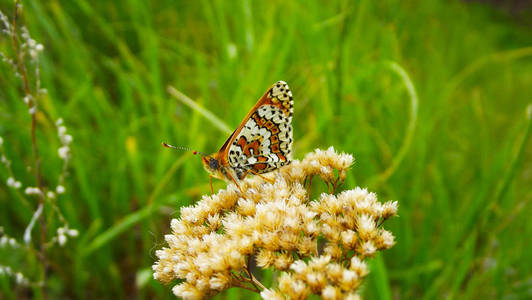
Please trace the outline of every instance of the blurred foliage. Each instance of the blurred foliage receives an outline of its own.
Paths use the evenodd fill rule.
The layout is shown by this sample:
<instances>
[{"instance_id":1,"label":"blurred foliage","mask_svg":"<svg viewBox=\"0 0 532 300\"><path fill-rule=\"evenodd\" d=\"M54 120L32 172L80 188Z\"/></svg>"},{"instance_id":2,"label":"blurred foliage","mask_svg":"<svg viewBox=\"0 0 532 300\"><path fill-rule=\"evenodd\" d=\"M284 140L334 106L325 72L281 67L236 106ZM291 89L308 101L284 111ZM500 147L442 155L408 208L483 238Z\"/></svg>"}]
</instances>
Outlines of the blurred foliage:
<instances>
[{"instance_id":1,"label":"blurred foliage","mask_svg":"<svg viewBox=\"0 0 532 300\"><path fill-rule=\"evenodd\" d=\"M525 113L532 96L532 36L530 28L486 4L455 1L315 1L169 1L126 0L122 1L25 1L23 18L33 37L44 45L41 70L42 85L49 91L40 104L38 139L44 174L59 174L61 166L53 123L61 116L74 138L67 192L58 203L72 227L80 230L80 237L49 251L50 269L47 284L50 298L172 298L171 290L150 278L155 249L162 248L171 218L178 217L178 207L192 203L210 191L208 178L198 157L161 148L162 140L208 152L216 152L228 136L196 111L176 100L166 90L170 84L234 128L269 85L278 80L288 81L295 98L295 158L315 148L334 145L336 149L354 154L356 161L345 187L359 185L377 191L381 200L399 200L401 216L385 224L397 237L397 245L372 262L372 273L362 293L367 299L414 298L495 298L514 299L531 297L532 267L532 223L527 220L531 212L532 150L529 139L531 113ZM8 155L25 158L12 164L23 183L35 180L23 167L31 162L29 117L9 65L0 64L0 132ZM0 224L10 236L21 237L32 213L5 184L8 174L0 170ZM33 292L17 286L12 279L0 276L0 298L32 297ZM23 270L33 263L9 254L1 262ZM237 299L248 293L233 289L218 298ZM10 16L13 2L0 0L0 9ZM412 90L418 95L418 107L412 107ZM4 34L0 41L4 52L9 45ZM226 183L215 181L215 189L223 188Z\"/></svg>"}]
</instances>

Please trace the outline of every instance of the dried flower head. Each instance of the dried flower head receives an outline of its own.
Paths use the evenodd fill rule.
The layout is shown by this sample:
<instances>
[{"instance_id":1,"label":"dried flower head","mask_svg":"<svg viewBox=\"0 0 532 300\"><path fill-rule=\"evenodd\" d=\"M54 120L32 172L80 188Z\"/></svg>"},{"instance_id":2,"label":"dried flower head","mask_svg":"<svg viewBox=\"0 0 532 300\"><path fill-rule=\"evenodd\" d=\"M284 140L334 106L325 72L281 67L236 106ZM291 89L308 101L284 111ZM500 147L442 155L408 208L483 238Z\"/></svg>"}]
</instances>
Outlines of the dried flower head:
<instances>
[{"instance_id":1,"label":"dried flower head","mask_svg":"<svg viewBox=\"0 0 532 300\"><path fill-rule=\"evenodd\" d=\"M377 251L393 247L394 237L390 232L380 228L384 220L396 214L397 202L379 203L375 194L359 187L335 194L353 160L352 155L336 153L332 147L324 151L319 149L309 154L301 161L294 161L289 165L269 174L265 178L257 177L246 179L240 182L241 193L234 184L212 196L205 196L193 206L181 208L181 219L173 219L171 223L172 234L164 236L169 246L155 252L159 260L153 266L154 278L164 283L181 280L173 289L174 294L185 299L201 299L215 294L231 287L245 288L259 293L265 299L305 299L311 294L319 295L325 299L358 299L357 290L369 270L364 259L375 255ZM274 287L266 288L252 273L252 258L260 268L283 272ZM311 179L316 175L327 184L330 193L321 195L315 200L310 200Z\"/></svg>"}]
</instances>

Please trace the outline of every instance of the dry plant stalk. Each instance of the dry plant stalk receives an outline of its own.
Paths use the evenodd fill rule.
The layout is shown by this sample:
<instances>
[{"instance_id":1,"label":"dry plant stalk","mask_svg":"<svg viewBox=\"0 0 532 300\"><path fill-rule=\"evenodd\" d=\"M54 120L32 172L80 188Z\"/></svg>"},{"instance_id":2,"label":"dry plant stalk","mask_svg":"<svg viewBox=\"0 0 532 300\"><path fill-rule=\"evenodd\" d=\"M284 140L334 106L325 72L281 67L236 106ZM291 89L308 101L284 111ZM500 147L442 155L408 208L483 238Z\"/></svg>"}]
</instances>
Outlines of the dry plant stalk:
<instances>
[{"instance_id":1,"label":"dry plant stalk","mask_svg":"<svg viewBox=\"0 0 532 300\"><path fill-rule=\"evenodd\" d=\"M21 99L27 107L30 118L29 129L30 131L33 161L27 168L36 177L32 185L18 180L11 165L13 161L7 156L6 146L11 146L12 142L9 138L0 137L0 171L5 171L7 177L6 184L21 203L29 210L33 212L21 241L11 236L0 225L0 251L8 247L13 251L24 253L32 259L27 259L29 267L24 268L11 266L0 262L0 275L6 275L15 279L15 285L30 287L37 287L41 289L40 298L47 299L47 275L52 264L49 260L47 250L56 245L64 246L69 238L78 236L78 231L69 227L68 223L57 204L58 197L65 192L65 179L71 155L70 150L70 145L73 139L65 127L61 118L56 120L57 135L61 145L58 149L58 155L62 162L62 169L54 189L51 185L52 179L41 172L41 159L50 159L41 157L38 150L37 132L38 128L38 114L44 121L45 115L38 105L40 101L47 93L46 89L41 87L39 54L44 50L44 46L31 37L22 17L23 7L19 0L15 0L13 16L10 21L7 15L0 11L0 47L4 42L3 38L8 37L11 47L6 47L7 53L0 51L0 60L10 68L15 79L15 83L20 87ZM34 256L40 263L39 275L24 273L33 270L31 266ZM40 231L38 239L32 239L32 231L37 223ZM60 226L50 226L57 216ZM17 260L5 259L11 264ZM55 229L53 237L48 233Z\"/></svg>"},{"instance_id":2,"label":"dry plant stalk","mask_svg":"<svg viewBox=\"0 0 532 300\"><path fill-rule=\"evenodd\" d=\"M256 177L240 181L243 196L233 184L211 196L205 196L193 206L181 208L181 218L171 220L172 233L164 236L169 246L155 252L159 259L153 266L154 278L164 283L170 283L175 280L181 282L173 287L174 294L185 299L202 299L232 287L238 287L257 292L265 299L305 299L311 294L319 295L324 299L358 299L357 289L369 271L365 259L395 245L392 233L381 228L383 221L397 214L397 202L379 203L374 193L370 193L365 189L357 188L335 194L353 160L352 155L336 153L332 147L325 151L319 150L308 154L302 161L294 161L289 165L266 175L272 182ZM255 259L257 266L264 269L271 268L281 273L274 287L266 288L252 272L251 259ZM324 193L316 200L309 200L312 179L317 174L329 187L329 194Z\"/></svg>"}]
</instances>

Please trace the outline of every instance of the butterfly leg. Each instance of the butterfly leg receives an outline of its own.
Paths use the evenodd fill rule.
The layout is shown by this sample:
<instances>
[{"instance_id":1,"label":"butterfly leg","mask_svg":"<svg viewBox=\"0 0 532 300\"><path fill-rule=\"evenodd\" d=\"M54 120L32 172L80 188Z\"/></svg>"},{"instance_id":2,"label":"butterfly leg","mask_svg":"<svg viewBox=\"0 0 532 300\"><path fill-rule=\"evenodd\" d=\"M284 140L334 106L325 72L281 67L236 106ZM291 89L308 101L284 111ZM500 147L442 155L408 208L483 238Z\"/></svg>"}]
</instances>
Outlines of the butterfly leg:
<instances>
[{"instance_id":1,"label":"butterfly leg","mask_svg":"<svg viewBox=\"0 0 532 300\"><path fill-rule=\"evenodd\" d=\"M211 191L211 195L215 195L214 194L212 179L212 175L209 175L209 179Z\"/></svg>"},{"instance_id":2,"label":"butterfly leg","mask_svg":"<svg viewBox=\"0 0 532 300\"><path fill-rule=\"evenodd\" d=\"M231 182L232 180L233 182L237 187L240 191L242 196L244 196L244 193L241 188L239 184L238 183L230 173L225 174L227 175L230 180L231 178Z\"/></svg>"}]
</instances>

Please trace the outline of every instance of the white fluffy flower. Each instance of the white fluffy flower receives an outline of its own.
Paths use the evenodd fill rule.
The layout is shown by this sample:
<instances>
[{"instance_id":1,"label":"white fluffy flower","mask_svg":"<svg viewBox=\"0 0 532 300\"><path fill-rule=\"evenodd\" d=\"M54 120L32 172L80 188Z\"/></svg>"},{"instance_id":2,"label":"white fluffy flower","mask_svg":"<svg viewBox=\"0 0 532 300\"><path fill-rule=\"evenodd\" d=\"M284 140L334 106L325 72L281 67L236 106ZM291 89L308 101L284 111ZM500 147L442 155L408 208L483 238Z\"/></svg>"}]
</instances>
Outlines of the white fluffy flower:
<instances>
[{"instance_id":1,"label":"white fluffy flower","mask_svg":"<svg viewBox=\"0 0 532 300\"><path fill-rule=\"evenodd\" d=\"M58 149L58 153L59 157L63 159L67 159L69 156L70 152L70 148L67 146L63 146Z\"/></svg>"},{"instance_id":2,"label":"white fluffy flower","mask_svg":"<svg viewBox=\"0 0 532 300\"><path fill-rule=\"evenodd\" d=\"M30 195L37 195L41 194L41 192L39 188L35 187L27 187L25 190L25 194Z\"/></svg>"},{"instance_id":3,"label":"white fluffy flower","mask_svg":"<svg viewBox=\"0 0 532 300\"><path fill-rule=\"evenodd\" d=\"M62 194L66 191L65 190L64 186L60 185L59 184L56 188L56 193L58 194Z\"/></svg>"}]
</instances>

